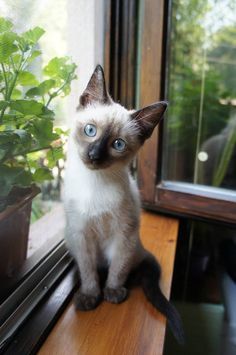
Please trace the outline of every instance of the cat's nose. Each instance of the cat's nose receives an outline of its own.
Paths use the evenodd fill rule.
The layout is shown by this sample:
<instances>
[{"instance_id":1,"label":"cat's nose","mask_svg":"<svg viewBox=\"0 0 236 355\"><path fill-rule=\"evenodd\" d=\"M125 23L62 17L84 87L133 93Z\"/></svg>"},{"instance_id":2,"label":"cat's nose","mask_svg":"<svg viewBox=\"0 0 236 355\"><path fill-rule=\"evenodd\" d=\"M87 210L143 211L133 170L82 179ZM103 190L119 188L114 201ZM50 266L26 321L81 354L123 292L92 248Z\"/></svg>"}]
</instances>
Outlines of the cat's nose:
<instances>
[{"instance_id":1,"label":"cat's nose","mask_svg":"<svg viewBox=\"0 0 236 355\"><path fill-rule=\"evenodd\" d=\"M100 149L96 146L94 146L89 150L88 155L90 160L99 160L101 158Z\"/></svg>"}]
</instances>

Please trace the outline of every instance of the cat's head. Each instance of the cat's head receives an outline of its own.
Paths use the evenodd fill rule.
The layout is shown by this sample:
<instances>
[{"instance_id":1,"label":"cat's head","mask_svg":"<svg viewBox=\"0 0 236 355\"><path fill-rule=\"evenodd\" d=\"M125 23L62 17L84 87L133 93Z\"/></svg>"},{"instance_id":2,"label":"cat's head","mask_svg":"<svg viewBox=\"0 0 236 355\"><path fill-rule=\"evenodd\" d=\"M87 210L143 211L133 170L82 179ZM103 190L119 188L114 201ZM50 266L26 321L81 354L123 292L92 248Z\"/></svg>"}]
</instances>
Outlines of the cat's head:
<instances>
[{"instance_id":1,"label":"cat's head","mask_svg":"<svg viewBox=\"0 0 236 355\"><path fill-rule=\"evenodd\" d=\"M103 169L113 166L117 167L127 165L133 158L146 139L150 137L155 127L162 118L167 106L167 102L158 102L142 109L129 111L119 104L113 101L107 91L102 67L98 64L85 90L81 96L73 135L76 142L81 159L88 168L93 169Z\"/></svg>"}]
</instances>

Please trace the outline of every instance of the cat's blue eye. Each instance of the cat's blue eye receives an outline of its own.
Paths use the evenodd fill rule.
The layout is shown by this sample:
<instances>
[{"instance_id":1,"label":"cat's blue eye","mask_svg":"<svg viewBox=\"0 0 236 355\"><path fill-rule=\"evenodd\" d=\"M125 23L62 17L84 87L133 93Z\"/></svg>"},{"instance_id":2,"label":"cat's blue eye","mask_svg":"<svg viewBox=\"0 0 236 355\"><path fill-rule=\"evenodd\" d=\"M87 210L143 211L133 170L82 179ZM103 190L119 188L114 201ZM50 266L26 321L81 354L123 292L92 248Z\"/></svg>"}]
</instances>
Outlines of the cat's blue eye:
<instances>
[{"instance_id":1,"label":"cat's blue eye","mask_svg":"<svg viewBox=\"0 0 236 355\"><path fill-rule=\"evenodd\" d=\"M125 150L126 146L126 144L124 140L120 138L118 139L116 139L113 143L112 145L114 149L120 152L123 152Z\"/></svg>"},{"instance_id":2,"label":"cat's blue eye","mask_svg":"<svg viewBox=\"0 0 236 355\"><path fill-rule=\"evenodd\" d=\"M85 134L90 137L94 137L96 135L97 131L97 129L95 125L91 124L87 124L84 129Z\"/></svg>"}]
</instances>

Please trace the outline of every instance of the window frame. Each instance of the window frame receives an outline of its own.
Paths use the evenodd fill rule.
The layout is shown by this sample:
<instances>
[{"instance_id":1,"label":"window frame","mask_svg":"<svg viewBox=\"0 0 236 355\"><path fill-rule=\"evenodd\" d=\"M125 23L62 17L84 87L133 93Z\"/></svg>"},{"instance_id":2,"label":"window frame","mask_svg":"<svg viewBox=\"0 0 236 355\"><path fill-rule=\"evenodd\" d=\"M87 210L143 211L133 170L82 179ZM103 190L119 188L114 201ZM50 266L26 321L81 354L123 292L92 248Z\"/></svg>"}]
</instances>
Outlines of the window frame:
<instances>
[{"instance_id":1,"label":"window frame","mask_svg":"<svg viewBox=\"0 0 236 355\"><path fill-rule=\"evenodd\" d=\"M68 270L64 272L48 290L48 291L39 303L28 316L20 327L10 336L6 338L6 342L1 344L0 353L4 352L4 354L36 354L42 344L50 332L50 331L70 301L78 284L77 268L72 264L68 266Z\"/></svg>"},{"instance_id":2,"label":"window frame","mask_svg":"<svg viewBox=\"0 0 236 355\"><path fill-rule=\"evenodd\" d=\"M42 230L42 223L47 224L47 230L51 230L48 241L41 246L23 265L14 278L9 280L8 284L1 290L0 297L0 306L1 310L0 321L0 351L7 352L14 342L20 329L25 327L27 323L27 319L35 313L41 303L48 298L60 280L63 280L66 274L69 273L73 265L72 257L70 256L63 239L63 232L65 223L63 218L63 228L58 224L54 223L60 218L62 218L62 213L63 207L54 207L55 213L52 211L47 214L47 220L44 215L42 219L37 221L37 230L33 231L37 234L38 230ZM51 224L55 225L54 230L50 229ZM68 295L71 294L71 289L67 288ZM60 309L55 309L55 313L60 312ZM61 304L59 299L57 304ZM76 285L73 282L73 287Z\"/></svg>"},{"instance_id":3,"label":"window frame","mask_svg":"<svg viewBox=\"0 0 236 355\"><path fill-rule=\"evenodd\" d=\"M130 71L133 67L137 68L136 75L133 71L133 81L134 85L132 94L137 96L136 107L144 107L156 101L166 99L166 78L168 78L168 53L170 33L171 9L171 1L153 0L136 2L137 9L135 10L139 15L139 22L135 31L127 39L131 52L122 50L119 39L114 37L112 33L125 33L127 19L122 14L120 1L118 0L115 7L110 4L110 10L114 12L119 20L115 22L114 28L106 42L106 55L109 59L109 71L106 76L112 78L112 84L110 80L110 91L115 100L119 101L126 106L135 103L126 96L123 90L131 81L130 77L120 75L121 66L116 64L116 76L112 75L114 68L114 58L119 60L126 61L126 72ZM224 223L231 225L236 225L236 192L224 189L172 181L166 181L162 179L163 136L164 127L163 120L154 131L151 138L146 141L139 154L137 162L138 170L138 180L141 193L143 207L161 212L183 217L208 221ZM135 64L127 60L131 55L135 60ZM113 52L107 43L113 43ZM120 87L119 93L115 88L115 84Z\"/></svg>"},{"instance_id":4,"label":"window frame","mask_svg":"<svg viewBox=\"0 0 236 355\"><path fill-rule=\"evenodd\" d=\"M111 94L115 100L120 102L127 107L140 107L165 98L164 80L166 73L166 42L169 25L169 1L159 0L140 1L132 0L125 2L120 0L104 2L106 16L105 29L105 72ZM229 192L218 189L213 190L204 186L163 181L161 177L162 153L163 123L161 123L152 136L144 145L138 157L137 163L138 169L138 179L142 197L143 207L165 213L188 218L212 220L222 223L236 224L236 204ZM18 353L20 348L25 353L36 352L63 310L70 300L75 289L79 285L74 264L68 256L63 241L60 246L56 246L45 259L39 258L38 267L47 267L48 272L44 276L50 276L50 269L49 264L42 265L44 261L53 260L53 252L57 253L56 261L61 262L61 271L51 284L47 292L42 293L41 300L33 310L23 321L7 344L3 344L6 348L5 354ZM27 281L37 270L30 267L23 274ZM214 205L216 210L211 210ZM138 21L132 21L135 17ZM58 253L58 247L62 248Z\"/></svg>"}]
</instances>

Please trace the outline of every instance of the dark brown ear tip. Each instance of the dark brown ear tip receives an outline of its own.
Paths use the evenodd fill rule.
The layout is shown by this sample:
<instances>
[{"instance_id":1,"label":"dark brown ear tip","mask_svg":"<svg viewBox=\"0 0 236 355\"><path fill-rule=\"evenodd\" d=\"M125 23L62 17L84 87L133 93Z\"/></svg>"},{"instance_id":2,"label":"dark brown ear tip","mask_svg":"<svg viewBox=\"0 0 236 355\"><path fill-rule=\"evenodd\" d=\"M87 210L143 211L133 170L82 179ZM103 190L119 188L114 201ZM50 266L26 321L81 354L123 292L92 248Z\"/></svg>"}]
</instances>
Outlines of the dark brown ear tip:
<instances>
[{"instance_id":1,"label":"dark brown ear tip","mask_svg":"<svg viewBox=\"0 0 236 355\"><path fill-rule=\"evenodd\" d=\"M144 109L147 108L160 109L164 111L165 111L168 106L168 102L166 101L159 101L157 102L156 102L144 108Z\"/></svg>"},{"instance_id":2,"label":"dark brown ear tip","mask_svg":"<svg viewBox=\"0 0 236 355\"><path fill-rule=\"evenodd\" d=\"M98 63L95 69L95 72L100 72L104 73L103 67L99 64Z\"/></svg>"},{"instance_id":3,"label":"dark brown ear tip","mask_svg":"<svg viewBox=\"0 0 236 355\"><path fill-rule=\"evenodd\" d=\"M162 105L163 107L164 105L165 110L168 106L170 104L166 101L161 101L158 103Z\"/></svg>"}]
</instances>

